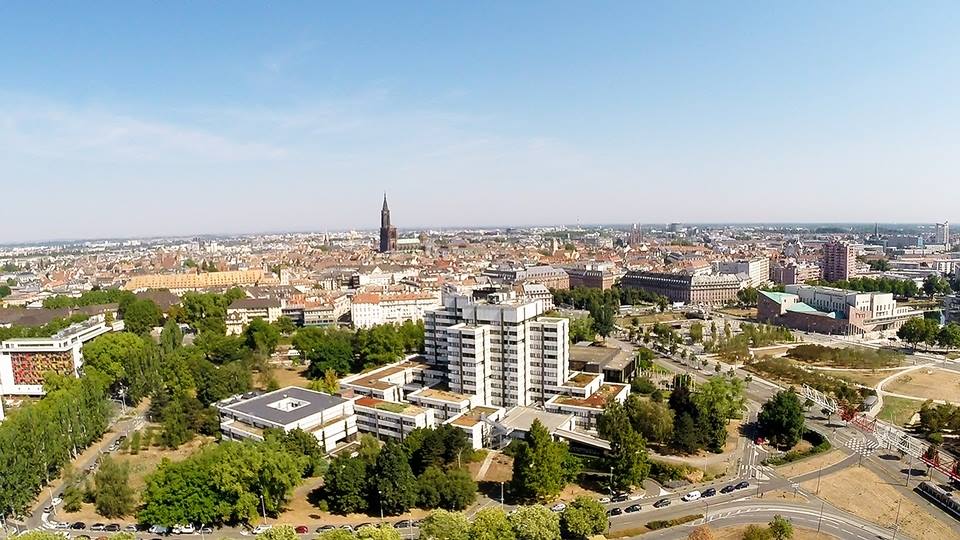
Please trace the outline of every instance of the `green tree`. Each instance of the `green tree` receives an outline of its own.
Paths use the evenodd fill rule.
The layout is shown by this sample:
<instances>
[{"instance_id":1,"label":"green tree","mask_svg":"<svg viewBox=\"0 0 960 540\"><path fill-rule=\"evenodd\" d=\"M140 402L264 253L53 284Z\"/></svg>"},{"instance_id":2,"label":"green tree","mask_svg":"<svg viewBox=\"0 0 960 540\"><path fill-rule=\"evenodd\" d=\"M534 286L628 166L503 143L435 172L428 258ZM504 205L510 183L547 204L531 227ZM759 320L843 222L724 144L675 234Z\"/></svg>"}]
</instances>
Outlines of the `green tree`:
<instances>
[{"instance_id":1,"label":"green tree","mask_svg":"<svg viewBox=\"0 0 960 540\"><path fill-rule=\"evenodd\" d=\"M160 310L153 301L146 299L136 299L128 304L123 313L124 327L126 331L136 334L144 334L150 332L153 327L160 326L163 321L163 316Z\"/></svg>"},{"instance_id":2,"label":"green tree","mask_svg":"<svg viewBox=\"0 0 960 540\"><path fill-rule=\"evenodd\" d=\"M127 389L126 393L130 400L135 403L156 389L160 382L160 360L154 344L149 340L128 332L111 332L98 337L83 346L84 361L87 368L95 368L109 377L112 382L112 388L116 391L121 385Z\"/></svg>"},{"instance_id":3,"label":"green tree","mask_svg":"<svg viewBox=\"0 0 960 540\"><path fill-rule=\"evenodd\" d=\"M720 376L714 376L706 383L699 386L693 398L697 411L698 426L704 436L708 447L715 451L721 451L726 440L727 434L726 426L729 419L739 418L745 408L744 385L740 379Z\"/></svg>"},{"instance_id":4,"label":"green tree","mask_svg":"<svg viewBox=\"0 0 960 540\"><path fill-rule=\"evenodd\" d=\"M298 428L286 432L279 429L269 429L264 432L265 439L274 440L293 457L302 463L302 476L305 478L319 476L325 472L327 465L325 457L325 452L319 441L314 435Z\"/></svg>"},{"instance_id":5,"label":"green tree","mask_svg":"<svg viewBox=\"0 0 960 540\"><path fill-rule=\"evenodd\" d=\"M486 508L476 513L470 528L469 540L515 540L516 538L511 525L504 511L499 508Z\"/></svg>"},{"instance_id":6,"label":"green tree","mask_svg":"<svg viewBox=\"0 0 960 540\"><path fill-rule=\"evenodd\" d=\"M417 482L408 462L403 449L399 444L388 442L381 450L377 458L374 479L374 491L371 495L376 495L383 512L388 515L396 515L406 512L417 503Z\"/></svg>"},{"instance_id":7,"label":"green tree","mask_svg":"<svg viewBox=\"0 0 960 540\"><path fill-rule=\"evenodd\" d=\"M941 328L938 333L936 340L938 345L947 348L960 348L960 325L953 323L949 323Z\"/></svg>"},{"instance_id":8,"label":"green tree","mask_svg":"<svg viewBox=\"0 0 960 540\"><path fill-rule=\"evenodd\" d=\"M342 529L333 529L321 533L317 536L317 540L356 540L356 536L348 530Z\"/></svg>"},{"instance_id":9,"label":"green tree","mask_svg":"<svg viewBox=\"0 0 960 540\"><path fill-rule=\"evenodd\" d=\"M306 327L297 331L292 341L293 345L300 353L301 358L308 362L307 376L314 379L322 378L327 370L332 370L339 375L344 375L351 372L354 354L351 334L345 330L331 329L323 329L315 327Z\"/></svg>"},{"instance_id":10,"label":"green tree","mask_svg":"<svg viewBox=\"0 0 960 540\"><path fill-rule=\"evenodd\" d=\"M103 457L94 478L95 486L95 505L97 513L105 517L122 517L128 515L133 509L135 502L134 490L129 486L129 468L126 463L122 464L115 461L110 455Z\"/></svg>"},{"instance_id":11,"label":"green tree","mask_svg":"<svg viewBox=\"0 0 960 540\"><path fill-rule=\"evenodd\" d=\"M513 528L517 540L561 540L559 516L541 505L519 507L508 518Z\"/></svg>"},{"instance_id":12,"label":"green tree","mask_svg":"<svg viewBox=\"0 0 960 540\"><path fill-rule=\"evenodd\" d=\"M281 316L276 320L274 324L279 332L284 335L292 335L296 330L296 326L293 321L289 317L285 316Z\"/></svg>"},{"instance_id":13,"label":"green tree","mask_svg":"<svg viewBox=\"0 0 960 540\"><path fill-rule=\"evenodd\" d=\"M6 284L2 284L4 285L0 285L0 298L3 298L8 296L13 293L12 292L11 287Z\"/></svg>"},{"instance_id":14,"label":"green tree","mask_svg":"<svg viewBox=\"0 0 960 540\"><path fill-rule=\"evenodd\" d=\"M568 460L569 452L566 444L552 441L548 431L539 420L535 420L524 440L518 443L515 456L511 484L512 489L520 498L528 500L544 500L556 496L563 488L569 478L569 471L564 469Z\"/></svg>"},{"instance_id":15,"label":"green tree","mask_svg":"<svg viewBox=\"0 0 960 540\"><path fill-rule=\"evenodd\" d=\"M420 536L421 540L470 540L471 525L463 514L458 512L450 512L442 509L434 511L423 520L420 526Z\"/></svg>"},{"instance_id":16,"label":"green tree","mask_svg":"<svg viewBox=\"0 0 960 540\"><path fill-rule=\"evenodd\" d=\"M662 403L651 400L645 400L632 394L627 399L625 406L626 412L634 429L643 436L646 440L661 444L667 443L672 436L674 420L674 414L672 410Z\"/></svg>"},{"instance_id":17,"label":"green tree","mask_svg":"<svg viewBox=\"0 0 960 540\"><path fill-rule=\"evenodd\" d=\"M743 540L770 540L770 534L767 529L759 525L751 524L745 530L742 536Z\"/></svg>"},{"instance_id":18,"label":"green tree","mask_svg":"<svg viewBox=\"0 0 960 540\"><path fill-rule=\"evenodd\" d=\"M160 346L164 356L168 356L182 346L183 336L182 330L172 316L165 323L160 336Z\"/></svg>"},{"instance_id":19,"label":"green tree","mask_svg":"<svg viewBox=\"0 0 960 540\"><path fill-rule=\"evenodd\" d=\"M331 511L338 514L346 514L366 511L369 507L368 494L367 466L363 460L345 455L341 455L333 459L324 475L323 495Z\"/></svg>"},{"instance_id":20,"label":"green tree","mask_svg":"<svg viewBox=\"0 0 960 540\"><path fill-rule=\"evenodd\" d=\"M259 318L256 318L249 323L244 331L244 340L248 348L263 355L270 355L275 351L280 339L280 332L275 326L270 324Z\"/></svg>"},{"instance_id":21,"label":"green tree","mask_svg":"<svg viewBox=\"0 0 960 540\"><path fill-rule=\"evenodd\" d=\"M608 519L605 508L596 500L582 496L577 498L565 508L561 515L560 522L561 530L564 538L585 540L606 531L608 524Z\"/></svg>"},{"instance_id":22,"label":"green tree","mask_svg":"<svg viewBox=\"0 0 960 540\"><path fill-rule=\"evenodd\" d=\"M257 536L258 540L300 540L299 536L296 532L293 526L284 524L278 524Z\"/></svg>"},{"instance_id":23,"label":"green tree","mask_svg":"<svg viewBox=\"0 0 960 540\"><path fill-rule=\"evenodd\" d=\"M750 287L746 287L748 288L740 289L737 293L737 297L740 303L746 306L752 306L757 304L758 296L758 292L756 288Z\"/></svg>"},{"instance_id":24,"label":"green tree","mask_svg":"<svg viewBox=\"0 0 960 540\"><path fill-rule=\"evenodd\" d=\"M571 319L569 325L569 335L571 343L576 343L584 341L593 341L596 336L596 332L594 320L591 316L587 315L588 316Z\"/></svg>"},{"instance_id":25,"label":"green tree","mask_svg":"<svg viewBox=\"0 0 960 540\"><path fill-rule=\"evenodd\" d=\"M772 443L781 448L791 448L799 442L804 430L804 424L803 405L796 393L791 390L779 391L771 399L764 403L758 416L758 420L761 430Z\"/></svg>"},{"instance_id":26,"label":"green tree","mask_svg":"<svg viewBox=\"0 0 960 540\"><path fill-rule=\"evenodd\" d=\"M915 350L919 343L925 342L930 343L935 342L939 330L939 326L936 321L919 317L910 319L904 323L898 331L897 336L901 339L911 344Z\"/></svg>"},{"instance_id":27,"label":"green tree","mask_svg":"<svg viewBox=\"0 0 960 540\"><path fill-rule=\"evenodd\" d=\"M702 323L698 322L691 323L689 330L689 334L691 339L694 343L700 343L703 339L704 328Z\"/></svg>"},{"instance_id":28,"label":"green tree","mask_svg":"<svg viewBox=\"0 0 960 540\"><path fill-rule=\"evenodd\" d=\"M768 529L772 537L776 540L788 540L793 537L794 532L792 522L777 513L768 525Z\"/></svg>"},{"instance_id":29,"label":"green tree","mask_svg":"<svg viewBox=\"0 0 960 540\"><path fill-rule=\"evenodd\" d=\"M384 523L377 526L370 525L360 527L356 533L357 540L402 540L402 534L389 523Z\"/></svg>"},{"instance_id":30,"label":"green tree","mask_svg":"<svg viewBox=\"0 0 960 540\"><path fill-rule=\"evenodd\" d=\"M645 442L642 436L635 431L629 424L626 430L617 433L610 439L611 449L609 456L609 464L612 470L612 483L615 489L622 490L629 489L634 486L640 486L649 473L650 468Z\"/></svg>"}]
</instances>

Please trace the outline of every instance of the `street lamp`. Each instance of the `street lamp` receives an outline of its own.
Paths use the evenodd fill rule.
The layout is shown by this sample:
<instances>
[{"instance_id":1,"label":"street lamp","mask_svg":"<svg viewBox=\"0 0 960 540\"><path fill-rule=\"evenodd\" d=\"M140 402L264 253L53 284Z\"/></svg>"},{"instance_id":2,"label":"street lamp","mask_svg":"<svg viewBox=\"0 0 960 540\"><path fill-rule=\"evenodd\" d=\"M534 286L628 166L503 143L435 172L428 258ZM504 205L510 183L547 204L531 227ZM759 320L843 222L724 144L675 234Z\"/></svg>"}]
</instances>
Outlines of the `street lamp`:
<instances>
[{"instance_id":1,"label":"street lamp","mask_svg":"<svg viewBox=\"0 0 960 540\"><path fill-rule=\"evenodd\" d=\"M267 518L265 508L265 502L264 497L262 491L260 495L261 506L264 522L265 524L267 520Z\"/></svg>"},{"instance_id":2,"label":"street lamp","mask_svg":"<svg viewBox=\"0 0 960 540\"><path fill-rule=\"evenodd\" d=\"M380 509L380 513L381 521L382 523L384 520L384 512L382 504L382 492L379 488L378 491L378 505Z\"/></svg>"}]
</instances>

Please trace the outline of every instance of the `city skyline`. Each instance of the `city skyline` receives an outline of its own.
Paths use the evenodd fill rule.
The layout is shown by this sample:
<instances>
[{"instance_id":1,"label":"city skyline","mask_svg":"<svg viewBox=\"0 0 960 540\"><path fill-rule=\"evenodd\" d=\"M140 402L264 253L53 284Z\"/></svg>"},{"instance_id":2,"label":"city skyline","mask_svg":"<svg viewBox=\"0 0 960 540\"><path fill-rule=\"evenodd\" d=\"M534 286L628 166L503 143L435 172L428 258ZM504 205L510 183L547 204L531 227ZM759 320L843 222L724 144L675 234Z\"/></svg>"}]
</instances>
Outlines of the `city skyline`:
<instances>
[{"instance_id":1,"label":"city skyline","mask_svg":"<svg viewBox=\"0 0 960 540\"><path fill-rule=\"evenodd\" d=\"M369 229L380 193L388 191L399 229L450 227L651 222L931 222L951 220L951 205L960 195L955 176L960 108L954 95L940 90L955 86L960 61L951 23L960 11L955 4L892 5L714 6L688 3L579 6L569 3L457 6L430 3L412 9L382 3L374 9L246 4L226 15L213 7L129 6L96 12L67 6L55 23L37 5L4 6L1 46L16 53L0 58L0 165L3 169L6 219L0 238L5 243L66 239Z\"/></svg>"}]
</instances>

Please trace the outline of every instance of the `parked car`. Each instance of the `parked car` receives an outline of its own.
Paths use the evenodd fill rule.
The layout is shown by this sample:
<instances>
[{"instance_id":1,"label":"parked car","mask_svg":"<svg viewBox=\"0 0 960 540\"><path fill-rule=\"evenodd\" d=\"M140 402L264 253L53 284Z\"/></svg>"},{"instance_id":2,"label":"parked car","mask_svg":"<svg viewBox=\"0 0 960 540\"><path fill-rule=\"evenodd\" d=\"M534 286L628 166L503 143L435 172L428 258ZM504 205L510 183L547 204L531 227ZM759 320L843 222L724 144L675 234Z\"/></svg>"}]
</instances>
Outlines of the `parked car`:
<instances>
[{"instance_id":1,"label":"parked car","mask_svg":"<svg viewBox=\"0 0 960 540\"><path fill-rule=\"evenodd\" d=\"M641 496L643 495L635 493L633 494L628 494L628 500L633 501L639 500L643 497Z\"/></svg>"},{"instance_id":2,"label":"parked car","mask_svg":"<svg viewBox=\"0 0 960 540\"><path fill-rule=\"evenodd\" d=\"M684 495L681 499L686 502L696 501L701 498L701 492L696 490L688 493Z\"/></svg>"},{"instance_id":3,"label":"parked car","mask_svg":"<svg viewBox=\"0 0 960 540\"><path fill-rule=\"evenodd\" d=\"M634 504L627 507L623 510L627 513L633 513L637 512L641 509L641 505L637 504Z\"/></svg>"},{"instance_id":4,"label":"parked car","mask_svg":"<svg viewBox=\"0 0 960 540\"><path fill-rule=\"evenodd\" d=\"M659 500L652 505L656 508L662 508L670 505L671 501L668 499L664 498Z\"/></svg>"},{"instance_id":5,"label":"parked car","mask_svg":"<svg viewBox=\"0 0 960 540\"><path fill-rule=\"evenodd\" d=\"M43 513L44 513L48 514L53 512L54 508L54 506L52 505L48 505L43 508Z\"/></svg>"},{"instance_id":6,"label":"parked car","mask_svg":"<svg viewBox=\"0 0 960 540\"><path fill-rule=\"evenodd\" d=\"M562 503L556 503L550 508L552 512L561 512L565 510L566 508L566 504Z\"/></svg>"},{"instance_id":7,"label":"parked car","mask_svg":"<svg viewBox=\"0 0 960 540\"><path fill-rule=\"evenodd\" d=\"M625 502L629 499L629 495L627 494L618 494L611 499L612 502L616 503Z\"/></svg>"},{"instance_id":8,"label":"parked car","mask_svg":"<svg viewBox=\"0 0 960 540\"><path fill-rule=\"evenodd\" d=\"M623 514L623 509L618 507L613 507L615 508L611 508L608 512L608 515L612 517L614 516L618 516Z\"/></svg>"},{"instance_id":9,"label":"parked car","mask_svg":"<svg viewBox=\"0 0 960 540\"><path fill-rule=\"evenodd\" d=\"M152 525L148 530L149 533L157 535L164 535L169 533L169 528L165 526L159 525Z\"/></svg>"},{"instance_id":10,"label":"parked car","mask_svg":"<svg viewBox=\"0 0 960 540\"><path fill-rule=\"evenodd\" d=\"M606 496L605 497L601 497L598 501L599 502L602 504L607 504L611 502L611 498Z\"/></svg>"},{"instance_id":11,"label":"parked car","mask_svg":"<svg viewBox=\"0 0 960 540\"><path fill-rule=\"evenodd\" d=\"M295 532L298 534L307 534L309 533L309 529L307 526L303 525L298 525L300 526L295 527Z\"/></svg>"},{"instance_id":12,"label":"parked car","mask_svg":"<svg viewBox=\"0 0 960 540\"><path fill-rule=\"evenodd\" d=\"M180 527L180 532L177 534L194 534L196 531L194 526L189 524Z\"/></svg>"},{"instance_id":13,"label":"parked car","mask_svg":"<svg viewBox=\"0 0 960 540\"><path fill-rule=\"evenodd\" d=\"M257 526L252 530L252 534L257 535L261 534L271 529L272 529L272 525L262 524Z\"/></svg>"},{"instance_id":14,"label":"parked car","mask_svg":"<svg viewBox=\"0 0 960 540\"><path fill-rule=\"evenodd\" d=\"M64 530L62 529L69 529L71 528L71 524L67 522L56 522L54 526L55 526L56 529Z\"/></svg>"},{"instance_id":15,"label":"parked car","mask_svg":"<svg viewBox=\"0 0 960 540\"><path fill-rule=\"evenodd\" d=\"M408 528L412 525L410 520L402 520L393 524L394 528L399 529L403 529Z\"/></svg>"},{"instance_id":16,"label":"parked car","mask_svg":"<svg viewBox=\"0 0 960 540\"><path fill-rule=\"evenodd\" d=\"M197 532L201 534L211 534L213 531L212 527L208 526L203 526L199 528L198 528Z\"/></svg>"},{"instance_id":17,"label":"parked car","mask_svg":"<svg viewBox=\"0 0 960 540\"><path fill-rule=\"evenodd\" d=\"M53 506L59 506L63 501L61 497L57 496L52 499L51 504Z\"/></svg>"},{"instance_id":18,"label":"parked car","mask_svg":"<svg viewBox=\"0 0 960 540\"><path fill-rule=\"evenodd\" d=\"M92 525L91 524L90 529L92 531L103 531L106 529L106 525L102 523L96 523Z\"/></svg>"},{"instance_id":19,"label":"parked car","mask_svg":"<svg viewBox=\"0 0 960 540\"><path fill-rule=\"evenodd\" d=\"M732 484L724 487L719 491L723 494L727 494L732 492L736 489L734 485Z\"/></svg>"},{"instance_id":20,"label":"parked car","mask_svg":"<svg viewBox=\"0 0 960 540\"><path fill-rule=\"evenodd\" d=\"M740 482L734 486L734 489L738 490L747 488L750 484L746 481L742 481Z\"/></svg>"},{"instance_id":21,"label":"parked car","mask_svg":"<svg viewBox=\"0 0 960 540\"><path fill-rule=\"evenodd\" d=\"M707 488L707 489L703 491L701 495L705 498L714 496L717 492L715 488Z\"/></svg>"},{"instance_id":22,"label":"parked car","mask_svg":"<svg viewBox=\"0 0 960 540\"><path fill-rule=\"evenodd\" d=\"M105 531L112 532L119 532L121 529L121 525L120 525L116 523L112 523L107 525L104 529Z\"/></svg>"},{"instance_id":23,"label":"parked car","mask_svg":"<svg viewBox=\"0 0 960 540\"><path fill-rule=\"evenodd\" d=\"M337 527L333 525L324 525L316 528L315 531L318 534L328 531L336 529Z\"/></svg>"}]
</instances>

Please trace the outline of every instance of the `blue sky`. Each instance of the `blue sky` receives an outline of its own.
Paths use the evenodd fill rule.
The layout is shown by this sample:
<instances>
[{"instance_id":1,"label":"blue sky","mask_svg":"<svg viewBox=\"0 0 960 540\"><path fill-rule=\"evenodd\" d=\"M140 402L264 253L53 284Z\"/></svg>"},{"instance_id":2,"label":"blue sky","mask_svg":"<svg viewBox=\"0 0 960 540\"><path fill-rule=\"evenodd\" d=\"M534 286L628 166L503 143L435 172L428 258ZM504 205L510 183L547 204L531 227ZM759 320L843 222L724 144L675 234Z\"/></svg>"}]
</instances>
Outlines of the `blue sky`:
<instances>
[{"instance_id":1,"label":"blue sky","mask_svg":"<svg viewBox=\"0 0 960 540\"><path fill-rule=\"evenodd\" d=\"M37 2L0 2L0 180L4 204L0 241L88 237L360 228L375 228L384 189L400 227L506 224L747 221L935 221L953 218L960 196L960 4L953 2L616 2Z\"/></svg>"}]
</instances>

